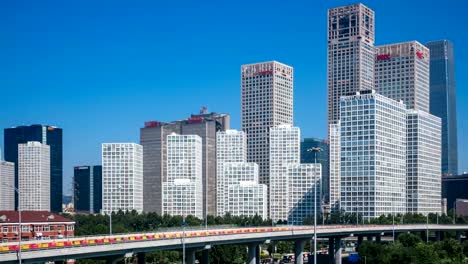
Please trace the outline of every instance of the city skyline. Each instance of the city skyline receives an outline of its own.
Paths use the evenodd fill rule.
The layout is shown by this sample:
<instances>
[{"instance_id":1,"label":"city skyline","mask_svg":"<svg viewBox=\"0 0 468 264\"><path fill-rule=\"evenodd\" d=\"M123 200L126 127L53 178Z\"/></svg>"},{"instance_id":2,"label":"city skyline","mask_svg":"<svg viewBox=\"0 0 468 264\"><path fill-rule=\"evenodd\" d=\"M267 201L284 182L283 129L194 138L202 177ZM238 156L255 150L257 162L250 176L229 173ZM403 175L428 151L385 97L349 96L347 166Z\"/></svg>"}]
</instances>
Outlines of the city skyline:
<instances>
[{"instance_id":1,"label":"city skyline","mask_svg":"<svg viewBox=\"0 0 468 264\"><path fill-rule=\"evenodd\" d=\"M293 40L280 40L280 44L288 46L274 45L260 50L256 47L244 46L235 52L249 51L241 56L227 56L230 46L213 50L213 56L218 52L228 57L206 58L207 64L221 59L221 64L212 69L203 64L203 71L212 70L218 75L214 78L189 73L190 78L178 77L181 68L193 69L202 55L206 55L208 50L197 50L201 42L187 41L195 46L188 48L191 54L184 50L179 61L183 62L180 66L171 64L166 69L150 64L145 60L138 62L127 49L132 50L138 43L114 47L113 52L124 52L125 56L116 62L137 66L138 70L133 70L119 77L128 67L113 67L101 61L105 57L97 56L97 65L110 66L107 70L91 67L96 72L85 71L84 77L78 77L82 72L72 73L72 69L85 63L72 55L73 43L63 43L66 50L54 51L45 49L43 39L34 50L42 51L31 57L26 66L20 66L24 57L18 57L17 73L1 78L0 86L11 87L12 91L7 89L5 96L14 97L3 105L6 112L0 123L3 128L25 124L49 124L64 128L64 177L65 193L70 194L69 189L74 166L78 164L100 164L100 144L104 142L138 142L139 129L144 121L156 119L162 121L177 120L197 111L203 105L208 106L210 111L232 114L232 127L240 130L240 93L239 66L243 64L254 62L276 60L295 67L295 114L294 125L301 127L303 137L315 137L326 138L326 42L324 38L327 8L350 4L350 1L331 1L327 4L314 4L303 3L311 13L306 16L299 3L285 6L290 11L297 12L299 16L279 27L295 26L298 30L293 35ZM415 40L421 43L446 38L454 42L458 92L458 117L468 112L467 107L461 104L468 95L463 89L466 79L461 73L466 67L464 63L463 37L455 34L456 30L449 28L462 14L456 4L449 5L454 14L435 28L432 20L425 24L415 23L410 13L416 9L400 10L393 5L368 1L363 3L376 12L376 31L379 36L376 45ZM51 80L45 81L38 77L45 69L33 69L38 73L28 73L29 68L37 64L36 60L45 54L55 55L46 62L46 69L63 73L59 78L45 74L43 78ZM401 12L402 22L397 22L407 25L407 30L389 30L396 35L379 33L393 25L392 12ZM463 151L468 142L460 136L460 173L468 169L467 154ZM96 55L105 48L100 37L95 36L98 45L89 47L92 34L81 48L88 47L92 54ZM410 7L418 7L427 12L417 18L428 18L445 8L431 9L411 2ZM247 35L254 40L267 36L273 38L273 32L265 31L255 36L248 30ZM69 71L61 71L51 64L62 61L70 67ZM5 54L7 63L25 47L20 45L13 49L13 56ZM77 36L64 33L57 30L50 33L56 37L67 36L72 39ZM459 118L459 130L463 131L468 125L463 119ZM44 87L40 95L35 89L35 79L39 80L38 87ZM231 32L232 36L221 35L227 41L241 32ZM300 44L302 40L315 48L308 49ZM40 111L32 110L39 105L48 105ZM30 19L12 26L26 26ZM18 40L34 36L18 34ZM305 35L320 32L316 39ZM179 73L165 78L166 71ZM21 96L22 102L15 98L19 93L30 96ZM62 53L69 61L63 61L58 56ZM307 32L301 22L309 22ZM313 110L308 107L316 97ZM198 23L208 23L204 19L199 18ZM114 8L108 12L123 12ZM138 52L132 54L138 57L144 55ZM323 63L313 63L319 57ZM26 73L28 78L23 79L21 73ZM314 69L306 64L316 64ZM101 88L104 92L92 91ZM120 32L117 27L112 33ZM151 14L146 14L146 18L150 19ZM217 41L217 46L225 43ZM97 18L90 23L99 22ZM257 25L263 25L260 19ZM81 84L72 84L74 80ZM258 5L253 10L260 10ZM215 35L208 32L211 37ZM103 73L100 77L95 75Z\"/></svg>"}]
</instances>

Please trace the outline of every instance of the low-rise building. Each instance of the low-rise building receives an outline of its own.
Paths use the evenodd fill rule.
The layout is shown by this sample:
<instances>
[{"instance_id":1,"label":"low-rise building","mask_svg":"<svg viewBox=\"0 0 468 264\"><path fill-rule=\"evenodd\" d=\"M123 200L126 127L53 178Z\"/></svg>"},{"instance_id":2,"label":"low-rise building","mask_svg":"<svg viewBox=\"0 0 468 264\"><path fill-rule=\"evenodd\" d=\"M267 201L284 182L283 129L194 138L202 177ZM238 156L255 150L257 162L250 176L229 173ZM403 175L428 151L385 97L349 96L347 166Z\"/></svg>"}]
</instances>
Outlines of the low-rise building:
<instances>
[{"instance_id":1,"label":"low-rise building","mask_svg":"<svg viewBox=\"0 0 468 264\"><path fill-rule=\"evenodd\" d=\"M75 222L57 214L46 211L21 211L21 238L23 241L32 240L65 238L74 236L74 232ZM20 235L19 228L19 215L18 211L0 211L0 242L4 243L18 241Z\"/></svg>"}]
</instances>

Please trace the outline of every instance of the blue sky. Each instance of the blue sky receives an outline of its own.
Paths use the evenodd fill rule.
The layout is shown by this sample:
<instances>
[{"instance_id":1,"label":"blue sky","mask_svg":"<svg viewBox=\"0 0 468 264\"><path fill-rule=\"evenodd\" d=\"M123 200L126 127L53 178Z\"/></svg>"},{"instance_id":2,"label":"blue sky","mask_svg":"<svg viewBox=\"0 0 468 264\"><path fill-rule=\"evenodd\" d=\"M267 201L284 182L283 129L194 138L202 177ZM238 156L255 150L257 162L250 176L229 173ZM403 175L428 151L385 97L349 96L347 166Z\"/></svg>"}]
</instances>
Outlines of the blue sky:
<instances>
[{"instance_id":1,"label":"blue sky","mask_svg":"<svg viewBox=\"0 0 468 264\"><path fill-rule=\"evenodd\" d=\"M326 16L328 8L353 3L349 1L243 1L83 1L0 1L0 128L36 123L55 125L64 128L64 175L68 193L74 165L100 164L100 144L104 142L139 142L139 129L146 120L168 121L183 118L205 106L211 111L231 113L233 128L240 128L240 64L276 60L293 66L295 70L295 124L300 127L304 137L326 137ZM362 2L376 11L376 44L416 40L423 42L447 38L455 43L460 171L468 171L468 141L462 132L468 130L468 103L467 48L466 12L468 4L461 0L432 1L373 0Z\"/></svg>"}]
</instances>

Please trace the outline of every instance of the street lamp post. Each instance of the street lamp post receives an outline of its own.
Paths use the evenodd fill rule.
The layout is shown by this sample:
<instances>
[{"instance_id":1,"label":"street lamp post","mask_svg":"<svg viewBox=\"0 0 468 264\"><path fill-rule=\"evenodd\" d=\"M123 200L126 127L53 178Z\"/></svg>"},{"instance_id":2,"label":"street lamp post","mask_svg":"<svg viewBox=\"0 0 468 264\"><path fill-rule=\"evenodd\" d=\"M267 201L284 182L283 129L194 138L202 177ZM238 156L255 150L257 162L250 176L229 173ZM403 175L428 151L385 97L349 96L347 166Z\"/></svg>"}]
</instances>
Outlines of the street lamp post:
<instances>
[{"instance_id":1,"label":"street lamp post","mask_svg":"<svg viewBox=\"0 0 468 264\"><path fill-rule=\"evenodd\" d=\"M453 224L456 224L456 199L453 204Z\"/></svg>"},{"instance_id":2,"label":"street lamp post","mask_svg":"<svg viewBox=\"0 0 468 264\"><path fill-rule=\"evenodd\" d=\"M185 231L186 221L185 214L183 214L183 220L182 224L183 228L182 243L183 255L183 260L182 264L185 264L186 262L185 257L186 259L185 244Z\"/></svg>"},{"instance_id":3,"label":"street lamp post","mask_svg":"<svg viewBox=\"0 0 468 264\"><path fill-rule=\"evenodd\" d=\"M308 152L310 151L314 152L314 263L317 263L317 235L316 231L317 225L317 181L316 177L317 153L322 151L322 149L318 147L314 147L312 148L307 150Z\"/></svg>"},{"instance_id":4,"label":"street lamp post","mask_svg":"<svg viewBox=\"0 0 468 264\"><path fill-rule=\"evenodd\" d=\"M113 205L112 200L113 196L111 191L110 200L110 206L109 210L110 208L109 217L109 234L112 235L112 219L113 207L112 209ZM120 184L118 187L119 192L121 189L122 191L122 187Z\"/></svg>"},{"instance_id":5,"label":"street lamp post","mask_svg":"<svg viewBox=\"0 0 468 264\"><path fill-rule=\"evenodd\" d=\"M21 247L22 229L22 221L21 214L20 195L20 190L14 186L10 185L4 183L4 186L6 186L14 190L18 195L18 217L19 223L18 238L19 236L18 243L18 263L21 264L22 262L22 251Z\"/></svg>"}]
</instances>

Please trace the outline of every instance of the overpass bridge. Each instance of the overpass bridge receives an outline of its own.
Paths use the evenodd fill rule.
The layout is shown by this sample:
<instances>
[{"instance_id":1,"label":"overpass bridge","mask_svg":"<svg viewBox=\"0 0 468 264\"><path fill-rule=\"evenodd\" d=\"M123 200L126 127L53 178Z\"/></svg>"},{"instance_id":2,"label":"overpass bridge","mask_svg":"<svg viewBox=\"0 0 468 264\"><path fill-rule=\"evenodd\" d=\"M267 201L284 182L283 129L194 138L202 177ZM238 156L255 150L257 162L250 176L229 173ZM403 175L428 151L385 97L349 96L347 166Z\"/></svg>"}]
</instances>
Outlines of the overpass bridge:
<instances>
[{"instance_id":1,"label":"overpass bridge","mask_svg":"<svg viewBox=\"0 0 468 264\"><path fill-rule=\"evenodd\" d=\"M234 244L240 244L248 246L248 264L259 263L259 246L270 241L295 241L295 247L296 263L302 263L305 240L310 240L314 235L313 226L279 226L275 227L256 227L177 231L165 232L148 232L129 234L107 235L88 237L76 237L65 239L30 241L23 241L21 247L21 257L23 263L33 263L51 261L61 262L67 259L104 258L110 263L114 263L126 255L137 254L140 263L144 263L144 253L160 250L178 250L185 248L188 263L195 263L195 251L202 251L203 258L201 263L208 263L207 252L211 246ZM457 225L410 224L406 225L351 225L317 226L317 238L327 238L329 242L330 263L341 263L341 239L347 237L354 236L358 238L358 245L364 237L375 237L378 241L382 235L390 235L394 233L411 232L423 232L427 235L431 232L439 233L450 231L464 232L468 231L468 225ZM19 251L18 242L0 244L0 263L18 263Z\"/></svg>"}]
</instances>

